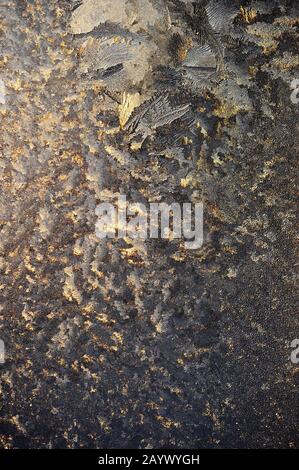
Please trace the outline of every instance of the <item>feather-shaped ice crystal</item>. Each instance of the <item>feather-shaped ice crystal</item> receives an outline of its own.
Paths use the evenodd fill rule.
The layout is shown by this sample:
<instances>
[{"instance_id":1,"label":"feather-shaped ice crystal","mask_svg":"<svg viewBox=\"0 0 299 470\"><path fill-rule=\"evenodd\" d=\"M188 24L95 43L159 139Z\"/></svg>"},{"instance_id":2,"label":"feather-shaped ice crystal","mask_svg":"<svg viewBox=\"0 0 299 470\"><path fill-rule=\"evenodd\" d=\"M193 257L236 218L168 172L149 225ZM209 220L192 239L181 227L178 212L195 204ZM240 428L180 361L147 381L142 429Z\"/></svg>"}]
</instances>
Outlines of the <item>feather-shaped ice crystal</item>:
<instances>
[{"instance_id":1,"label":"feather-shaped ice crystal","mask_svg":"<svg viewBox=\"0 0 299 470\"><path fill-rule=\"evenodd\" d=\"M156 46L141 35L136 39L126 40L118 36L118 41L115 41L115 37L100 39L95 39L86 43L84 51L81 58L80 68L80 72L84 74L88 73L92 77L104 80L110 89L116 91L124 91L129 87L139 84L144 78L151 68L151 58L154 54Z\"/></svg>"},{"instance_id":2,"label":"feather-shaped ice crystal","mask_svg":"<svg viewBox=\"0 0 299 470\"><path fill-rule=\"evenodd\" d=\"M125 127L127 131L132 133L135 135L140 134L144 136L150 135L155 129L169 124L185 115L189 109L189 104L175 107L171 106L168 96L163 96L161 95L143 104L134 116L130 119Z\"/></svg>"},{"instance_id":3,"label":"feather-shaped ice crystal","mask_svg":"<svg viewBox=\"0 0 299 470\"><path fill-rule=\"evenodd\" d=\"M208 44L202 46L198 46L194 47L188 51L187 57L183 63L184 66L192 67L196 67L209 68L216 69L217 65L217 61L214 53Z\"/></svg>"},{"instance_id":4,"label":"feather-shaped ice crystal","mask_svg":"<svg viewBox=\"0 0 299 470\"><path fill-rule=\"evenodd\" d=\"M122 25L122 27L134 32L148 29L149 27L160 24L166 24L168 20L167 11L164 0L134 0L134 2L130 0L84 0L80 6L73 12L71 22L71 27L74 34L78 34L90 32L95 28L106 23Z\"/></svg>"}]
</instances>

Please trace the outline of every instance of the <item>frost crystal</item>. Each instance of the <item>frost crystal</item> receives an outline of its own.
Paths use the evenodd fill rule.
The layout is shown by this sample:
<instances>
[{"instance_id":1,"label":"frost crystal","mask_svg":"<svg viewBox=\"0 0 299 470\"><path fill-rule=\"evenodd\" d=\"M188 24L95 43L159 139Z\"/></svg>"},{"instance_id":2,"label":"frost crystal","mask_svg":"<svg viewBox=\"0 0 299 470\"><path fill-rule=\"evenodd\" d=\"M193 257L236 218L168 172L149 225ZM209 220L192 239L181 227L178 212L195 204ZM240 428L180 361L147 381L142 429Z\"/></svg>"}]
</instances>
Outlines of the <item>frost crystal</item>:
<instances>
[{"instance_id":1,"label":"frost crystal","mask_svg":"<svg viewBox=\"0 0 299 470\"><path fill-rule=\"evenodd\" d=\"M6 101L5 95L6 97L6 91L4 82L1 78L0 80L0 104L5 105Z\"/></svg>"},{"instance_id":2,"label":"frost crystal","mask_svg":"<svg viewBox=\"0 0 299 470\"><path fill-rule=\"evenodd\" d=\"M160 96L153 99L146 103L138 113L130 119L125 127L125 129L134 135L140 134L144 136L150 135L154 129L167 125L180 118L186 114L189 108L189 104L181 106L173 107L170 105L168 96Z\"/></svg>"}]
</instances>

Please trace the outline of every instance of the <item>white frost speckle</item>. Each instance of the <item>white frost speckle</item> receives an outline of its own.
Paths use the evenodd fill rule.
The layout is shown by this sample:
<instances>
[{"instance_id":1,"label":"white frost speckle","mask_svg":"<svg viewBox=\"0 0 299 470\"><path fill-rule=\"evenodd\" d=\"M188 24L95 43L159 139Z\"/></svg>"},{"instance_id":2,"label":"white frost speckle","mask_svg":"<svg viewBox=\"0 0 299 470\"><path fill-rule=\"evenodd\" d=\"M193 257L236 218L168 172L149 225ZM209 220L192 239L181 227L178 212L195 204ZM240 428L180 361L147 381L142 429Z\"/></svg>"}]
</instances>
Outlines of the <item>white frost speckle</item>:
<instances>
[{"instance_id":1,"label":"white frost speckle","mask_svg":"<svg viewBox=\"0 0 299 470\"><path fill-rule=\"evenodd\" d=\"M4 82L1 78L0 80L0 104L5 105L6 101L6 97L5 99L6 94L6 90Z\"/></svg>"}]
</instances>

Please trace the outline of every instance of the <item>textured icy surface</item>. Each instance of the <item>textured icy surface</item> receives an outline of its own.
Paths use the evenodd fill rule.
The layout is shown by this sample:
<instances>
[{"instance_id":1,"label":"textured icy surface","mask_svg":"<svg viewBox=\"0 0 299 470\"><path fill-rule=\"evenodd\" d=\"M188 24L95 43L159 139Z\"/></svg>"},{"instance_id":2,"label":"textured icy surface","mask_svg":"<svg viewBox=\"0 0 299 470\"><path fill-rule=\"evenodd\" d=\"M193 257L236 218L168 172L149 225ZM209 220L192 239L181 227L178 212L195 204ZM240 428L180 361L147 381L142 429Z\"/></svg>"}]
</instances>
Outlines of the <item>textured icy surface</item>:
<instances>
[{"instance_id":1,"label":"textured icy surface","mask_svg":"<svg viewBox=\"0 0 299 470\"><path fill-rule=\"evenodd\" d=\"M0 112L1 116L0 193L0 337L6 344L6 363L0 366L0 447L24 447L142 447L296 447L298 426L297 405L298 368L290 362L290 342L299 334L296 314L294 252L296 192L296 149L298 145L298 105L292 104L290 82L298 76L298 5L296 1L220 2L221 12L232 21L225 27L213 8L204 10L199 18L190 1L134 0L106 0L86 0L72 12L77 2L54 0L0 0ZM201 250L187 251L181 242L116 240L100 241L96 235L96 208L100 201L114 202L118 193L128 195L132 201L205 202L205 242ZM202 37L209 47L209 62L203 61ZM198 30L202 18L213 22ZM139 134L130 129L138 120Z\"/></svg>"}]
</instances>

